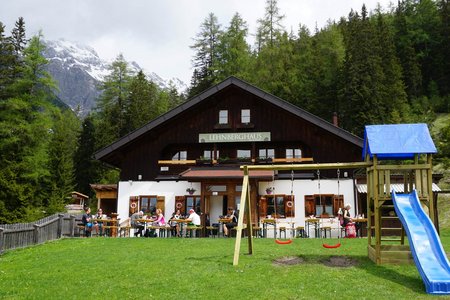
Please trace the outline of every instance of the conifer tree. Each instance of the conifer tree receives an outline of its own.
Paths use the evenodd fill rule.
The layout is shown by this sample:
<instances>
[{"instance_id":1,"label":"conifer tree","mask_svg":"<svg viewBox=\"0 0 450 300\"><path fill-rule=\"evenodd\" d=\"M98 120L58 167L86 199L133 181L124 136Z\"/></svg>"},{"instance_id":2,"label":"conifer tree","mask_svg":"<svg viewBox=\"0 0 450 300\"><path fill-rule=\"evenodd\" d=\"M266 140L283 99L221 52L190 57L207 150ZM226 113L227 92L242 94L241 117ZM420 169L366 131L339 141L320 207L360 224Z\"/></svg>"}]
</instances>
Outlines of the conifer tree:
<instances>
[{"instance_id":1,"label":"conifer tree","mask_svg":"<svg viewBox=\"0 0 450 300\"><path fill-rule=\"evenodd\" d=\"M98 100L96 110L97 110L100 122L98 132L99 136L98 140L101 144L100 147L104 146L116 140L129 132L125 115L129 92L129 86L133 75L127 63L122 54L120 54L112 63L110 66L111 73L107 76L102 84L101 88L103 92Z\"/></svg>"},{"instance_id":2,"label":"conifer tree","mask_svg":"<svg viewBox=\"0 0 450 300\"><path fill-rule=\"evenodd\" d=\"M23 77L19 78L12 84L15 95L0 102L0 121L2 125L0 129L0 184L0 209L4 208L8 213L4 214L9 218L1 221L10 222L32 220L41 215L43 205L50 196L46 189L49 177L48 162L49 162L48 145L50 140L51 118L49 105L55 85L48 73L43 68L47 61L41 55L44 46L41 40L42 34L32 38L29 44L23 51Z\"/></svg>"},{"instance_id":3,"label":"conifer tree","mask_svg":"<svg viewBox=\"0 0 450 300\"><path fill-rule=\"evenodd\" d=\"M92 113L84 118L81 127L81 131L77 138L77 148L74 154L74 167L76 190L93 198L94 193L89 184L100 183L105 170L99 161L94 159L93 156L99 143L96 140L96 133L95 118Z\"/></svg>"},{"instance_id":4,"label":"conifer tree","mask_svg":"<svg viewBox=\"0 0 450 300\"><path fill-rule=\"evenodd\" d=\"M161 114L158 107L158 99L159 89L154 83L147 80L145 75L141 70L137 75L132 78L129 87L129 94L127 98L124 115L128 133L141 127Z\"/></svg>"},{"instance_id":5,"label":"conifer tree","mask_svg":"<svg viewBox=\"0 0 450 300\"><path fill-rule=\"evenodd\" d=\"M75 189L74 159L74 155L77 149L77 137L79 133L80 122L76 116L72 111L68 110L61 112L53 108L53 125L50 132L49 153L49 179L47 184L49 197L46 200L45 206L48 214L60 212L64 210L64 205L68 204L67 199L70 194Z\"/></svg>"},{"instance_id":6,"label":"conifer tree","mask_svg":"<svg viewBox=\"0 0 450 300\"><path fill-rule=\"evenodd\" d=\"M220 37L222 33L221 26L218 22L217 17L212 13L210 13L200 26L200 31L196 36L194 43L191 47L196 53L193 59L194 74L191 82L191 86L189 92L189 96L192 96L212 86L216 79L216 73L213 66L217 64L218 58L218 52L217 48L219 44Z\"/></svg>"},{"instance_id":7,"label":"conifer tree","mask_svg":"<svg viewBox=\"0 0 450 300\"><path fill-rule=\"evenodd\" d=\"M218 54L218 58L215 65L212 68L217 71L216 82L219 82L232 75L244 79L248 77L251 56L250 47L247 43L246 40L248 29L247 24L237 12L233 17L228 28L225 31L220 37L219 44L217 48Z\"/></svg>"},{"instance_id":8,"label":"conifer tree","mask_svg":"<svg viewBox=\"0 0 450 300\"><path fill-rule=\"evenodd\" d=\"M20 56L21 55L24 49L27 42L26 40L25 27L25 23L23 17L21 17L16 21L14 29L12 31L11 40L12 46L13 44L15 55Z\"/></svg>"},{"instance_id":9,"label":"conifer tree","mask_svg":"<svg viewBox=\"0 0 450 300\"><path fill-rule=\"evenodd\" d=\"M382 85L381 96L382 103L381 104L384 109L382 113L386 115L385 122L394 123L405 121L409 114L409 110L407 105L407 97L402 79L402 73L400 64L396 54L395 46L393 38L393 32L386 22L385 17L378 8L376 16L376 23L378 42L379 46L377 48L380 52L376 54L381 58L381 64L383 71L382 81L379 83ZM403 116L400 118L393 118L397 116Z\"/></svg>"},{"instance_id":10,"label":"conifer tree","mask_svg":"<svg viewBox=\"0 0 450 300\"><path fill-rule=\"evenodd\" d=\"M285 16L280 14L278 6L277 0L266 0L265 13L264 17L257 20L258 25L257 32L257 49L260 50L265 46L274 47L274 41L281 33L285 31L282 22Z\"/></svg>"},{"instance_id":11,"label":"conifer tree","mask_svg":"<svg viewBox=\"0 0 450 300\"><path fill-rule=\"evenodd\" d=\"M412 42L407 23L407 12L409 9L404 1L399 1L398 5L395 11L394 24L395 31L394 40L396 47L397 57L399 58L402 68L403 80L405 85L405 89L410 103L422 93L422 78L420 66L417 60L417 56Z\"/></svg>"},{"instance_id":12,"label":"conifer tree","mask_svg":"<svg viewBox=\"0 0 450 300\"><path fill-rule=\"evenodd\" d=\"M343 81L343 88L340 94L341 112L342 125L348 130L358 135L363 135L364 124L373 124L384 123L385 114L384 113L382 88L383 74L380 57L376 54L380 53L379 46L373 26L371 25L365 5L362 6L361 15L352 11L349 16L348 22L344 30L344 39L346 47L346 53L342 77Z\"/></svg>"}]
</instances>

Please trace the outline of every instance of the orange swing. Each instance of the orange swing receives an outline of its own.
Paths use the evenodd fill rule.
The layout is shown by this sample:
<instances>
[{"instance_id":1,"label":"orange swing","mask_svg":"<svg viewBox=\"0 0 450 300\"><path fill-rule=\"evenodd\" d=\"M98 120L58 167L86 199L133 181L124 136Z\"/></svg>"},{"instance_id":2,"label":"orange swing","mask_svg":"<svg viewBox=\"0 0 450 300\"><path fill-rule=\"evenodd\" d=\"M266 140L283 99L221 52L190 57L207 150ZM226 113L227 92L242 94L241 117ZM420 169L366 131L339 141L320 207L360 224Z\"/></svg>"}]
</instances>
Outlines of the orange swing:
<instances>
[{"instance_id":1,"label":"orange swing","mask_svg":"<svg viewBox=\"0 0 450 300\"><path fill-rule=\"evenodd\" d=\"M292 207L293 205L293 189L294 175L294 171L292 168L291 173L291 195L289 200L287 204L285 204L289 207ZM285 240L275 239L275 241L277 244L284 245L290 244L293 242L292 237L291 239ZM291 224L292 222L292 213L291 215ZM276 216L277 215L275 211L275 218ZM276 205L275 208L277 207ZM276 223L276 220L275 221Z\"/></svg>"},{"instance_id":2,"label":"orange swing","mask_svg":"<svg viewBox=\"0 0 450 300\"><path fill-rule=\"evenodd\" d=\"M337 243L333 245L327 244L323 242L322 245L325 248L329 249L338 248L341 246L339 234L338 235L338 243ZM340 194L339 196L340 184L340 171L338 168L337 173L338 192L338 201L340 196ZM320 183L320 172L318 169L317 173L318 177L318 182L320 201L321 201ZM340 225L338 221L338 230L340 230ZM330 237L331 235L331 230L330 232ZM322 206L322 203L321 204Z\"/></svg>"}]
</instances>

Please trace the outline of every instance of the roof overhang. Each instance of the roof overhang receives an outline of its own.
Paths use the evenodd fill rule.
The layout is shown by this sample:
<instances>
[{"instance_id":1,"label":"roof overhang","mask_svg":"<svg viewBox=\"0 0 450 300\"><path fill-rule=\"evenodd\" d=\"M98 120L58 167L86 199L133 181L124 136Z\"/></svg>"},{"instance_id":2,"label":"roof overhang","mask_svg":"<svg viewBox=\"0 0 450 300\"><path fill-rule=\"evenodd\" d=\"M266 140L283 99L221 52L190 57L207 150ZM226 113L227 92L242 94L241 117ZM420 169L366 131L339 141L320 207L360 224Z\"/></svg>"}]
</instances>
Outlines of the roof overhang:
<instances>
[{"instance_id":1,"label":"roof overhang","mask_svg":"<svg viewBox=\"0 0 450 300\"><path fill-rule=\"evenodd\" d=\"M242 179L244 175L244 171L237 169L189 169L180 174L181 178L189 180L210 179ZM252 179L269 180L273 180L274 176L274 170L249 170L249 178Z\"/></svg>"}]
</instances>

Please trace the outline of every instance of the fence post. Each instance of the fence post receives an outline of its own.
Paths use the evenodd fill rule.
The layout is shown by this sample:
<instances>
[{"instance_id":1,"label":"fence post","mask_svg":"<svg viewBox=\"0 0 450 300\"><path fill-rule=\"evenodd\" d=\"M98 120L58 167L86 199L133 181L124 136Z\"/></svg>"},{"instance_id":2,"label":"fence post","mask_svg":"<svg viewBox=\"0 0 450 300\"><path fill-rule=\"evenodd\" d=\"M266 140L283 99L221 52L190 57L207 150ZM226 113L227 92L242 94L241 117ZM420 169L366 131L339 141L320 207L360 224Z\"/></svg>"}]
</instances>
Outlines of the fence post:
<instances>
[{"instance_id":1,"label":"fence post","mask_svg":"<svg viewBox=\"0 0 450 300\"><path fill-rule=\"evenodd\" d=\"M70 215L69 227L70 233L70 237L74 237L75 225L75 217L74 215Z\"/></svg>"},{"instance_id":2,"label":"fence post","mask_svg":"<svg viewBox=\"0 0 450 300\"><path fill-rule=\"evenodd\" d=\"M4 240L3 242L4 236L4 229L2 228L0 228L0 256L3 252L3 250Z\"/></svg>"},{"instance_id":3,"label":"fence post","mask_svg":"<svg viewBox=\"0 0 450 300\"><path fill-rule=\"evenodd\" d=\"M38 244L39 242L39 230L40 226L37 224L33 224L34 230L34 244Z\"/></svg>"},{"instance_id":4,"label":"fence post","mask_svg":"<svg viewBox=\"0 0 450 300\"><path fill-rule=\"evenodd\" d=\"M60 239L62 237L63 223L64 214L59 214L57 233L57 239Z\"/></svg>"}]
</instances>

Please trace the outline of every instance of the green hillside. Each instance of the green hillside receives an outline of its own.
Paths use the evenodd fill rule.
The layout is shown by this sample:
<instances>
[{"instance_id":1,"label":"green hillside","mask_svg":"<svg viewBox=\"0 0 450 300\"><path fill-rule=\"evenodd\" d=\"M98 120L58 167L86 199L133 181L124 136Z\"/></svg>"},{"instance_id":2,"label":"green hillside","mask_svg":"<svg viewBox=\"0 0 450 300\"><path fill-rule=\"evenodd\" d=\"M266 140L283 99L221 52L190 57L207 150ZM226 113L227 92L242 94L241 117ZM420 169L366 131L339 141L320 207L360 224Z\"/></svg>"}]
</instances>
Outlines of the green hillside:
<instances>
[{"instance_id":1,"label":"green hillside","mask_svg":"<svg viewBox=\"0 0 450 300\"><path fill-rule=\"evenodd\" d=\"M438 200L438 204L439 218L440 228L450 228L450 194L439 194ZM450 190L450 170L442 164L436 164L433 169L433 172L436 173L443 174L443 179L439 183L439 187L443 190ZM432 126L431 133L433 137L436 137L439 131L444 127L450 125L450 114L439 114Z\"/></svg>"}]
</instances>

